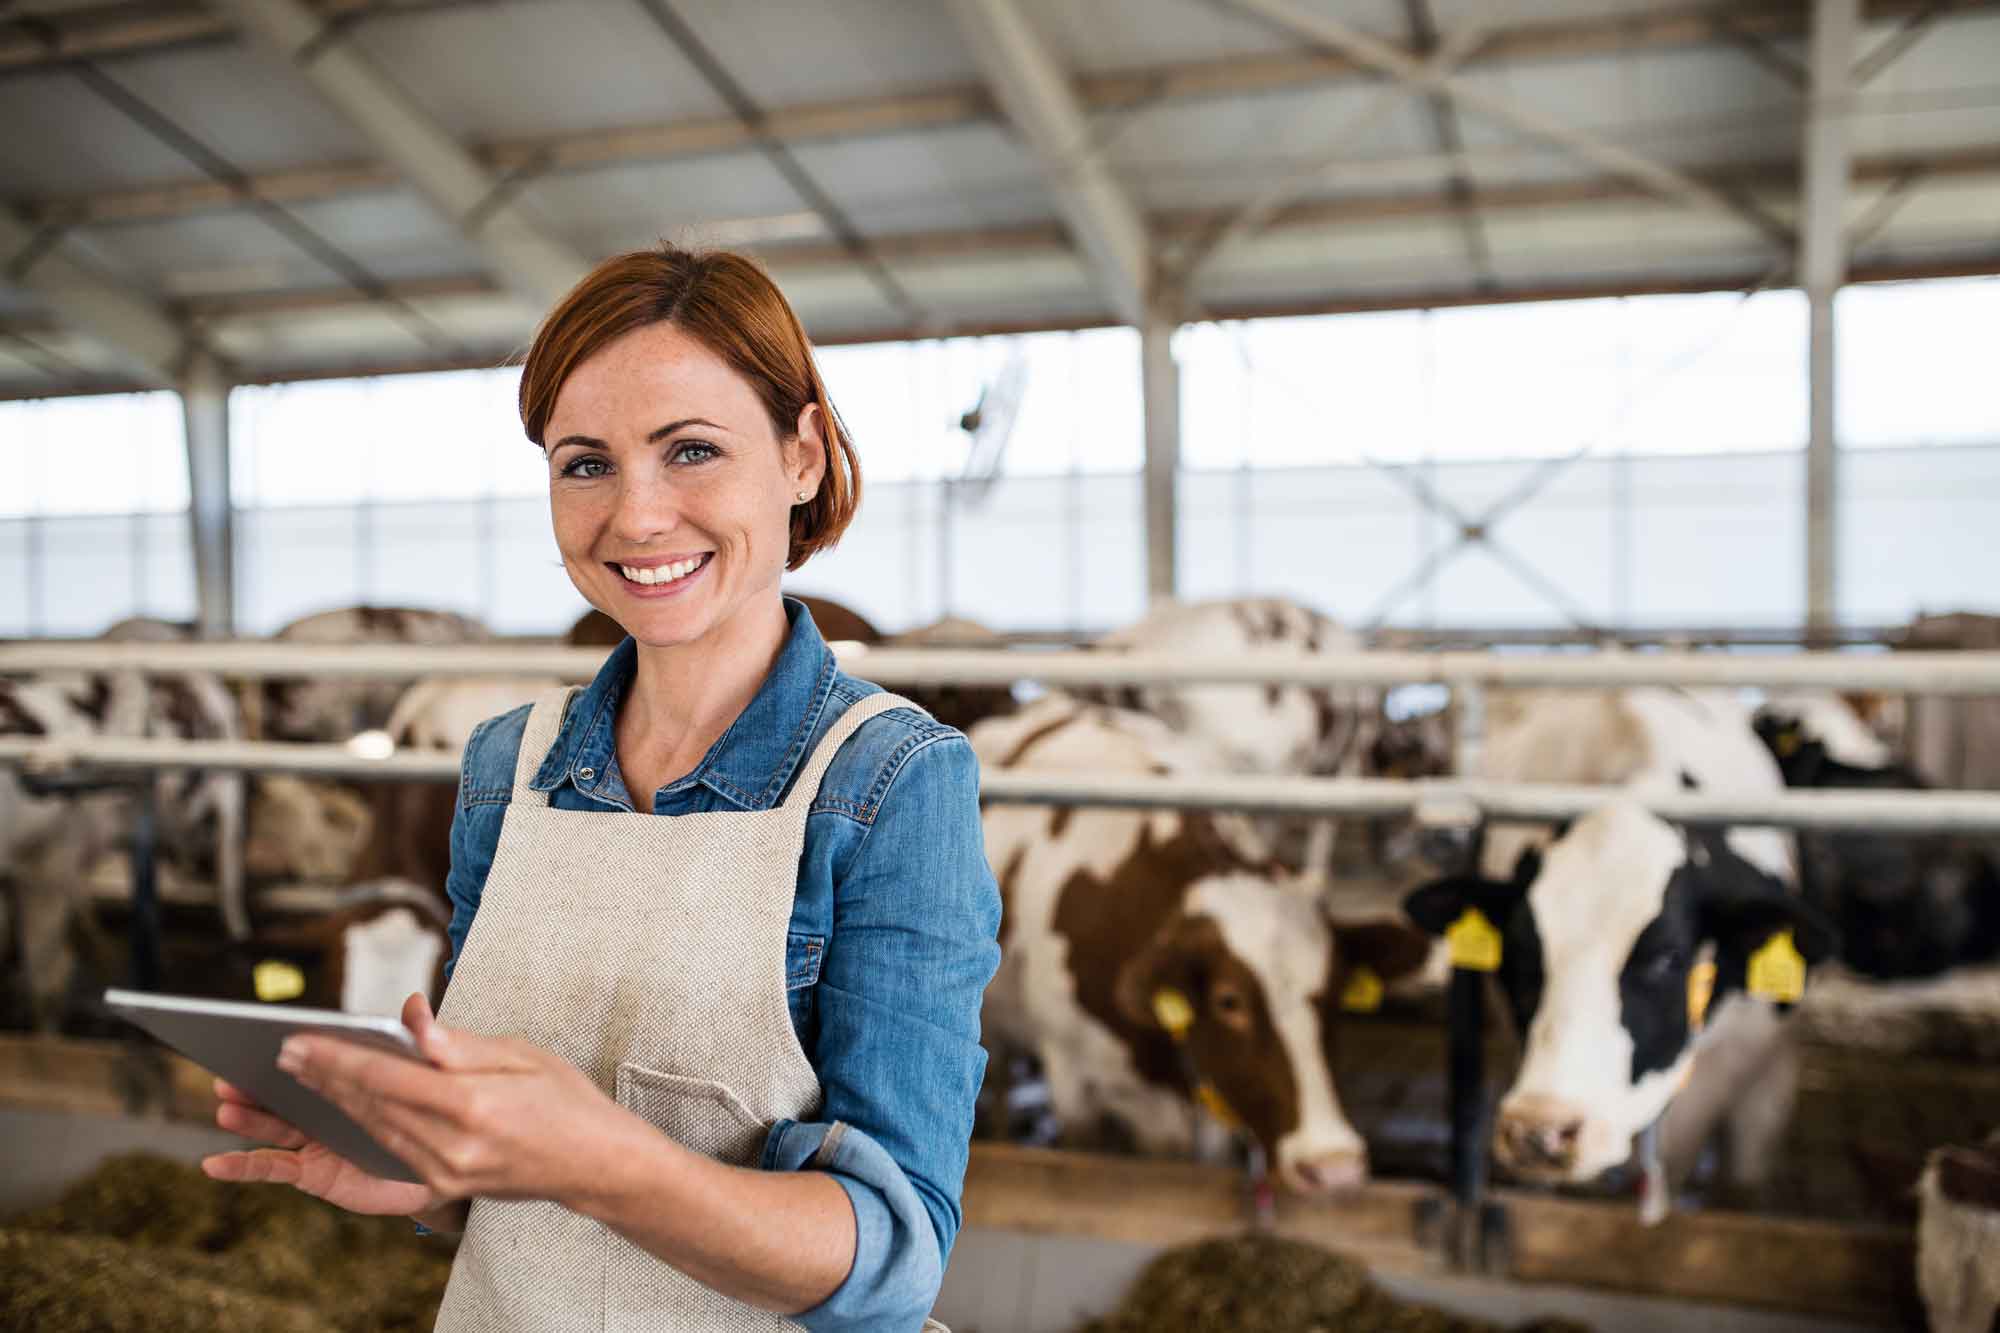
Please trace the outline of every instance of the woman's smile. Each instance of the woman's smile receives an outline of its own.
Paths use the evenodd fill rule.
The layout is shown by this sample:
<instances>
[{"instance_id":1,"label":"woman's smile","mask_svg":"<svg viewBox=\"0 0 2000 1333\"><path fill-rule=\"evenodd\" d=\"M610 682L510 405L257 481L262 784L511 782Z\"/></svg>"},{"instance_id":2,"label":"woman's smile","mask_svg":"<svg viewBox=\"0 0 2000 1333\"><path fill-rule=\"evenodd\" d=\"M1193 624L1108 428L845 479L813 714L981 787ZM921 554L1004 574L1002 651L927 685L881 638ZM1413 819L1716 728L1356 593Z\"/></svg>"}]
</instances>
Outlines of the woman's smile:
<instances>
[{"instance_id":1,"label":"woman's smile","mask_svg":"<svg viewBox=\"0 0 2000 1333\"><path fill-rule=\"evenodd\" d=\"M631 562L607 562L607 567L617 574L623 591L633 597L652 599L677 595L693 585L712 564L714 551L683 556L634 558Z\"/></svg>"}]
</instances>

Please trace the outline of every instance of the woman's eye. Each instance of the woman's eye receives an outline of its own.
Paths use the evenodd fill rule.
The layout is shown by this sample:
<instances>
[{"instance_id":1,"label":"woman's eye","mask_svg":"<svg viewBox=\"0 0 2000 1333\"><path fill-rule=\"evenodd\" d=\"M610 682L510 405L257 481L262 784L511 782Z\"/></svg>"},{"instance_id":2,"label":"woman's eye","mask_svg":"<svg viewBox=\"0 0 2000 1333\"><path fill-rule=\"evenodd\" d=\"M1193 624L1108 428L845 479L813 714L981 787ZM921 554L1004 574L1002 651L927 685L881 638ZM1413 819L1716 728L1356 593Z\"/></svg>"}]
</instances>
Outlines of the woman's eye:
<instances>
[{"instance_id":1,"label":"woman's eye","mask_svg":"<svg viewBox=\"0 0 2000 1333\"><path fill-rule=\"evenodd\" d=\"M719 451L715 446L699 441L690 441L681 445L674 455L674 461L681 463L701 463L719 455Z\"/></svg>"},{"instance_id":2,"label":"woman's eye","mask_svg":"<svg viewBox=\"0 0 2000 1333\"><path fill-rule=\"evenodd\" d=\"M586 456L572 461L561 468L560 475L566 477L595 478L604 476L608 471L608 463L600 458Z\"/></svg>"}]
</instances>

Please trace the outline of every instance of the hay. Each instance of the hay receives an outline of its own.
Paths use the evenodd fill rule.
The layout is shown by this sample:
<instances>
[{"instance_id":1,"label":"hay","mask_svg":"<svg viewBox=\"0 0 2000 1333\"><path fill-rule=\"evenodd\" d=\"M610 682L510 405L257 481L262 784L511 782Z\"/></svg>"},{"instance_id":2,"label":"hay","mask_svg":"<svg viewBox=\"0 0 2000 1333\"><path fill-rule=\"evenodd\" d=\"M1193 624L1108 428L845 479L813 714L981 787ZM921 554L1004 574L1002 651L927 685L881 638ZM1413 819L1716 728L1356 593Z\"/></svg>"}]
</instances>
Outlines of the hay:
<instances>
[{"instance_id":1,"label":"hay","mask_svg":"<svg viewBox=\"0 0 2000 1333\"><path fill-rule=\"evenodd\" d=\"M1405 1303L1376 1286L1361 1263L1313 1245L1268 1234L1258 1233L1195 1243L1163 1253L1145 1268L1117 1310L1083 1325L1077 1333L1385 1333L1502 1333L1500 1324L1463 1319L1430 1307ZM1584 1328L1554 1319L1522 1326L1520 1333L1567 1333Z\"/></svg>"},{"instance_id":2,"label":"hay","mask_svg":"<svg viewBox=\"0 0 2000 1333\"><path fill-rule=\"evenodd\" d=\"M50 1207L12 1218L0 1234L0 1328L53 1332L137 1329L278 1330L282 1333L354 1333L429 1329L434 1323L453 1255L448 1241L417 1236L407 1218L360 1218L282 1186L229 1184L210 1180L197 1169L143 1153L109 1159Z\"/></svg>"}]
</instances>

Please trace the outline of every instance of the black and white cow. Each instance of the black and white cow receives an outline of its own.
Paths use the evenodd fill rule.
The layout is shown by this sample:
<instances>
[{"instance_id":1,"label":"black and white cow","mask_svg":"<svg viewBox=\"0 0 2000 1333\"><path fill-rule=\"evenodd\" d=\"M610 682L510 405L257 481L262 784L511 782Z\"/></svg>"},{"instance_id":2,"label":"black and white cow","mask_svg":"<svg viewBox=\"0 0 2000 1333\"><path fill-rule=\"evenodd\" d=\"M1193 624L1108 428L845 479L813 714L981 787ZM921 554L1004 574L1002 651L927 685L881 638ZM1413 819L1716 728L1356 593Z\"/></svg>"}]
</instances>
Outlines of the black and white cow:
<instances>
[{"instance_id":1,"label":"black and white cow","mask_svg":"<svg viewBox=\"0 0 2000 1333\"><path fill-rule=\"evenodd\" d=\"M1795 893L1790 839L1767 829L1689 833L1622 798L1560 830L1517 826L1489 829L1477 873L1439 880L1410 895L1405 908L1420 926L1441 934L1475 908L1502 932L1499 974L1524 1041L1521 1067L1499 1107L1494 1144L1497 1160L1525 1179L1580 1183L1628 1160L1640 1133L1659 1121L1666 1182L1681 1182L1709 1137L1726 1129L1731 1178L1746 1187L1762 1180L1773 1143L1789 1121L1798 1059L1776 1003L1746 993L1746 973L1761 950L1795 950L1804 967L1824 960L1837 945L1833 928ZM1782 781L1740 706L1730 697L1636 688L1612 693L1543 693L1494 699L1483 757L1487 775L1511 780L1621 784L1638 793L1694 788L1749 794L1778 790Z\"/></svg>"},{"instance_id":2,"label":"black and white cow","mask_svg":"<svg viewBox=\"0 0 2000 1333\"><path fill-rule=\"evenodd\" d=\"M1837 923L1843 939L1842 961L1860 973L1882 980L1921 977L2000 956L2000 847L1991 839L1938 834L1913 836L1866 831L1808 832L1799 835L1801 888L1806 897ZM1757 712L1756 729L1777 760L1788 787L1835 790L1917 790L1928 785L1916 772L1894 762L1888 749L1844 700L1832 693L1776 695Z\"/></svg>"}]
</instances>

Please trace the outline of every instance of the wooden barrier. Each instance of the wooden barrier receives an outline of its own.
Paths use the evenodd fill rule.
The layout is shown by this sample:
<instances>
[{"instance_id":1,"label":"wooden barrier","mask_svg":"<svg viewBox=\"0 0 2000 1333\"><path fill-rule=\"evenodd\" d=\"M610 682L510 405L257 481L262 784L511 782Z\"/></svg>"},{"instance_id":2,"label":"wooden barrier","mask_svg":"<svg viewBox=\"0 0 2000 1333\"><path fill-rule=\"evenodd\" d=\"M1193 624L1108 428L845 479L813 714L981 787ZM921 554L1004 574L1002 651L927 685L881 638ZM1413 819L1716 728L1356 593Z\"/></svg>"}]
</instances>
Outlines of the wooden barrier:
<instances>
[{"instance_id":1,"label":"wooden barrier","mask_svg":"<svg viewBox=\"0 0 2000 1333\"><path fill-rule=\"evenodd\" d=\"M1679 1213L1655 1228L1640 1227L1635 1206L1502 1189L1489 1196L1506 1223L1491 1276L1603 1288L1631 1295L1736 1304L1850 1319L1901 1322L1913 1311L1913 1235L1908 1227L1850 1224L1725 1212ZM1222 1167L976 1142L972 1150L963 1203L967 1225L1037 1234L1075 1236L1166 1246L1239 1231L1251 1225L1243 1176ZM0 1106L68 1113L152 1117L212 1126L215 1102L208 1073L180 1057L145 1043L0 1036ZM1450 1199L1440 1185L1379 1180L1339 1199L1305 1200L1280 1194L1273 1226L1279 1233L1345 1252L1381 1270L1414 1275L1447 1272L1442 1244Z\"/></svg>"}]
</instances>

